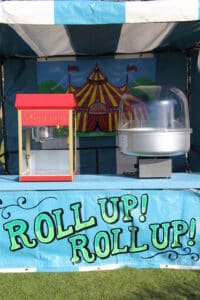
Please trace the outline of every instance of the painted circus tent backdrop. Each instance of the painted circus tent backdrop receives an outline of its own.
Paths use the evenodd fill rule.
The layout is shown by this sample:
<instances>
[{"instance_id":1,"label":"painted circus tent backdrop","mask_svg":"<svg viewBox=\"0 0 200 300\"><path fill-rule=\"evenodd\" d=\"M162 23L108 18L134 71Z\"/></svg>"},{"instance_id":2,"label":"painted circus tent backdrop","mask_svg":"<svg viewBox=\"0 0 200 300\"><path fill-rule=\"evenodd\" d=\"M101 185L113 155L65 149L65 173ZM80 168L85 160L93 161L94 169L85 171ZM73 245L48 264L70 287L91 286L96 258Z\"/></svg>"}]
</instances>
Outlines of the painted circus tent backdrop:
<instances>
[{"instance_id":1,"label":"painted circus tent backdrop","mask_svg":"<svg viewBox=\"0 0 200 300\"><path fill-rule=\"evenodd\" d=\"M117 130L118 110L119 105L122 95L122 91L118 88L109 83L106 77L101 72L98 66L95 66L95 68L91 75L88 77L87 82L76 94L77 102L77 131L91 131L98 127L103 131L112 131Z\"/></svg>"},{"instance_id":2,"label":"painted circus tent backdrop","mask_svg":"<svg viewBox=\"0 0 200 300\"><path fill-rule=\"evenodd\" d=\"M156 63L154 58L152 57L118 60L110 57L106 59L98 59L99 63L91 63L87 58L80 61L75 61L73 65L66 61L46 61L38 62L38 91L45 92L54 93L58 91L63 92L71 92L75 94L77 102L76 115L77 133L88 133L96 131L97 136L99 131L106 133L112 132L116 133L118 126L119 105L124 93L133 85L154 83L155 79L155 73ZM144 108L138 104L136 98L135 113L135 119L143 119L145 116Z\"/></svg>"}]
</instances>

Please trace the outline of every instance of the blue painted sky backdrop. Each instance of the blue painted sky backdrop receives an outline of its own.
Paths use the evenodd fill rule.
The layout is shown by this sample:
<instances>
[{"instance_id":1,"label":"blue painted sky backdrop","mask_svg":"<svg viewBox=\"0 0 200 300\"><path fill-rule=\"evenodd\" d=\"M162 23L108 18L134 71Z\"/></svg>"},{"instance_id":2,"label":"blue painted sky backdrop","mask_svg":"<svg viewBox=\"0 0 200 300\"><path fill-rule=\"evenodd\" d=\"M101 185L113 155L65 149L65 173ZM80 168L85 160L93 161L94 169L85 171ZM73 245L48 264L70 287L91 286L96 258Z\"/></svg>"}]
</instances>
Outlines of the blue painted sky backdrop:
<instances>
[{"instance_id":1,"label":"blue painted sky backdrop","mask_svg":"<svg viewBox=\"0 0 200 300\"><path fill-rule=\"evenodd\" d=\"M127 66L135 65L137 67L137 71L131 71L128 73L129 83L134 81L140 78L147 78L155 81L156 73L156 61L154 57L142 58L118 59L108 57L104 57L92 58L85 59L87 58L82 58L75 60L56 60L38 61L38 85L42 82L51 80L56 82L61 85L65 89L68 85L68 66L77 66L79 70L70 72L71 82L72 85L80 87L86 83L87 78L93 70L96 64L100 67L100 71L107 76L109 82L118 87L124 85L126 82Z\"/></svg>"}]
</instances>

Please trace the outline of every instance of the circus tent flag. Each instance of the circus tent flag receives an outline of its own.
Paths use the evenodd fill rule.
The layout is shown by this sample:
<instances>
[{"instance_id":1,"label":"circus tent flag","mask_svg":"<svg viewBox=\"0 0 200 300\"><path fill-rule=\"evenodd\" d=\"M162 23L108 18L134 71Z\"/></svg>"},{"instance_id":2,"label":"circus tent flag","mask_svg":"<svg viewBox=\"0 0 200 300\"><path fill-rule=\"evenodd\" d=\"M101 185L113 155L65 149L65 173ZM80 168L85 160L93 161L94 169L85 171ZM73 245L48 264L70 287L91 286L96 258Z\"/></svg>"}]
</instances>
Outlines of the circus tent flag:
<instances>
[{"instance_id":1,"label":"circus tent flag","mask_svg":"<svg viewBox=\"0 0 200 300\"><path fill-rule=\"evenodd\" d=\"M78 69L79 69L77 65L68 65L68 71L78 71Z\"/></svg>"},{"instance_id":2,"label":"circus tent flag","mask_svg":"<svg viewBox=\"0 0 200 300\"><path fill-rule=\"evenodd\" d=\"M127 72L132 71L137 71L137 66L135 65L127 65Z\"/></svg>"},{"instance_id":3,"label":"circus tent flag","mask_svg":"<svg viewBox=\"0 0 200 300\"><path fill-rule=\"evenodd\" d=\"M77 65L68 65L68 91L69 89L71 93L73 89L71 86L71 77L70 72L77 71L79 70L77 69L79 69Z\"/></svg>"},{"instance_id":4,"label":"circus tent flag","mask_svg":"<svg viewBox=\"0 0 200 300\"><path fill-rule=\"evenodd\" d=\"M129 74L128 76L129 72L133 71L137 72L138 69L136 65L127 65L127 67L126 72L127 70L126 79L126 83L128 86L129 80Z\"/></svg>"}]
</instances>

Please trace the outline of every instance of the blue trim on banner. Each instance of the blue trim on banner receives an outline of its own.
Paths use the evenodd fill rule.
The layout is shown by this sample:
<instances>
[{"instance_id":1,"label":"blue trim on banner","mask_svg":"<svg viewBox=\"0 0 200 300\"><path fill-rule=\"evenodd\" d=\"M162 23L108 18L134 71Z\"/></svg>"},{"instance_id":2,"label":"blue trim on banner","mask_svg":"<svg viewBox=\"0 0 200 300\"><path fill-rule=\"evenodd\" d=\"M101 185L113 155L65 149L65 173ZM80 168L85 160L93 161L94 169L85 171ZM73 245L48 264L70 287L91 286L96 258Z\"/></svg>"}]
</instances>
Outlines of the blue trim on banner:
<instances>
[{"instance_id":1,"label":"blue trim on banner","mask_svg":"<svg viewBox=\"0 0 200 300\"><path fill-rule=\"evenodd\" d=\"M79 24L121 24L125 23L125 2L117 2L91 1L54 1L54 10L55 24L69 24L73 25L74 24L78 25Z\"/></svg>"}]
</instances>

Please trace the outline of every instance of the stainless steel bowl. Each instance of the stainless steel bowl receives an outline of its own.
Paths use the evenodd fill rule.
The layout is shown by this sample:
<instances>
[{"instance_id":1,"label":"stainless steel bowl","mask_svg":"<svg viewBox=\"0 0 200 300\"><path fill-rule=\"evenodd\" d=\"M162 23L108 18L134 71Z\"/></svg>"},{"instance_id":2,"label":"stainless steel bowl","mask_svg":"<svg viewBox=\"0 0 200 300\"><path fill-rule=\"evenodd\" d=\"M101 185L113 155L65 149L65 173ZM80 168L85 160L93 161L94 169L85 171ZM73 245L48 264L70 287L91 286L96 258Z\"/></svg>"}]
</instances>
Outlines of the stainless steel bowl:
<instances>
[{"instance_id":1,"label":"stainless steel bowl","mask_svg":"<svg viewBox=\"0 0 200 300\"><path fill-rule=\"evenodd\" d=\"M118 134L119 132L119 147L121 152L127 155L142 156L157 156L161 157L166 156L175 156L180 155L189 151L190 147L190 137L191 129L175 129L167 130L151 128L146 128L119 129Z\"/></svg>"}]
</instances>

